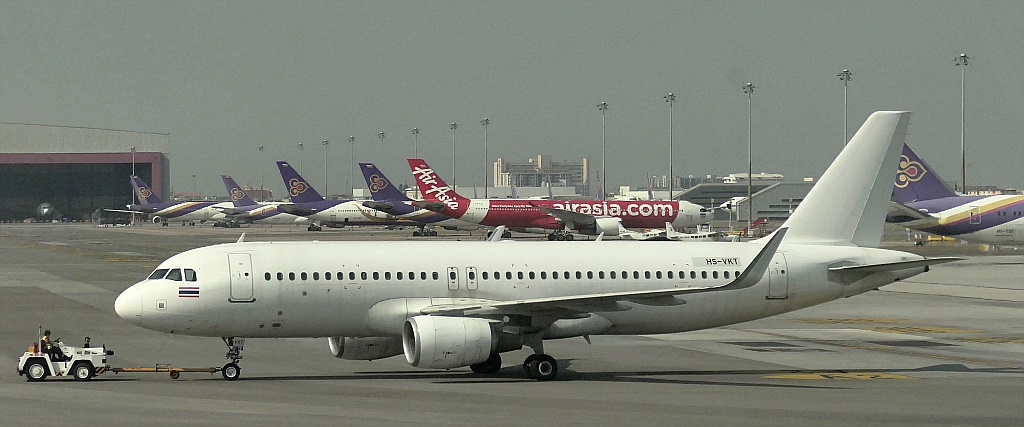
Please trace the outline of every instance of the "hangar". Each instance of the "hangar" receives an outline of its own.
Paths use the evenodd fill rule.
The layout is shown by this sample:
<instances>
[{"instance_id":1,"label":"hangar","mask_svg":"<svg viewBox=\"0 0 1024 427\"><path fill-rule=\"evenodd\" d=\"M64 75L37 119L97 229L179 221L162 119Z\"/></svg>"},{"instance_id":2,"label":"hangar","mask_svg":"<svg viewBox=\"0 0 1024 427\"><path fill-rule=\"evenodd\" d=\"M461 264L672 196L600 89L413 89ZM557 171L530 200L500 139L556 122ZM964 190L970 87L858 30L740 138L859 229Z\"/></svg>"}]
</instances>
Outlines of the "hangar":
<instances>
[{"instance_id":1,"label":"hangar","mask_svg":"<svg viewBox=\"0 0 1024 427\"><path fill-rule=\"evenodd\" d=\"M41 218L40 206L45 203L51 204L53 212L44 219L90 220L104 208L122 208L134 200L132 189L128 178L133 172L149 184L160 197L169 194L169 162L166 154L169 143L169 134L91 128L11 123L0 123L0 221L19 221L31 218Z\"/></svg>"}]
</instances>

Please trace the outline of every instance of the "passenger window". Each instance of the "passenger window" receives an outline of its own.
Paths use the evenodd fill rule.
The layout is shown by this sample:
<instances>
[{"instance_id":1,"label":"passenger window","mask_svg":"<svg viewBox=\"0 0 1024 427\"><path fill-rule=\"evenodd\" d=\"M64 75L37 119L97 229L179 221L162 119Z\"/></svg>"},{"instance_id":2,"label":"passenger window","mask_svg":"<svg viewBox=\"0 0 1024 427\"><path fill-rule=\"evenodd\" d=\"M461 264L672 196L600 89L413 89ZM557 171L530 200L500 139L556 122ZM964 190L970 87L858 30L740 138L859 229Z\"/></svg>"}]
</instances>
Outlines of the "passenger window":
<instances>
[{"instance_id":1,"label":"passenger window","mask_svg":"<svg viewBox=\"0 0 1024 427\"><path fill-rule=\"evenodd\" d=\"M396 279L398 280L402 280L403 278L403 272L397 272Z\"/></svg>"},{"instance_id":2,"label":"passenger window","mask_svg":"<svg viewBox=\"0 0 1024 427\"><path fill-rule=\"evenodd\" d=\"M610 279L616 279L616 272L614 271L610 271L609 274Z\"/></svg>"},{"instance_id":3,"label":"passenger window","mask_svg":"<svg viewBox=\"0 0 1024 427\"><path fill-rule=\"evenodd\" d=\"M166 277L167 280L180 281L182 280L181 270L179 269L171 269L168 273Z\"/></svg>"},{"instance_id":4,"label":"passenger window","mask_svg":"<svg viewBox=\"0 0 1024 427\"><path fill-rule=\"evenodd\" d=\"M563 278L567 280L571 277L569 272L567 271L565 271L564 274Z\"/></svg>"},{"instance_id":5,"label":"passenger window","mask_svg":"<svg viewBox=\"0 0 1024 427\"><path fill-rule=\"evenodd\" d=\"M433 280L437 280L439 279L439 275L438 272L432 272L432 276Z\"/></svg>"},{"instance_id":6,"label":"passenger window","mask_svg":"<svg viewBox=\"0 0 1024 427\"><path fill-rule=\"evenodd\" d=\"M639 279L639 273L638 271L634 271L633 274L633 278L635 279Z\"/></svg>"},{"instance_id":7,"label":"passenger window","mask_svg":"<svg viewBox=\"0 0 1024 427\"><path fill-rule=\"evenodd\" d=\"M329 281L330 279L331 281L332 276L331 272L325 272L324 275L324 279Z\"/></svg>"},{"instance_id":8,"label":"passenger window","mask_svg":"<svg viewBox=\"0 0 1024 427\"><path fill-rule=\"evenodd\" d=\"M553 271L555 272L552 272L552 279L556 280L559 279L559 273L557 271Z\"/></svg>"},{"instance_id":9,"label":"passenger window","mask_svg":"<svg viewBox=\"0 0 1024 427\"><path fill-rule=\"evenodd\" d=\"M587 278L589 279L593 279L594 275L592 271L588 271L587 274Z\"/></svg>"},{"instance_id":10,"label":"passenger window","mask_svg":"<svg viewBox=\"0 0 1024 427\"><path fill-rule=\"evenodd\" d=\"M725 279L729 279L730 277L730 273L728 271L724 271L723 274Z\"/></svg>"},{"instance_id":11,"label":"passenger window","mask_svg":"<svg viewBox=\"0 0 1024 427\"><path fill-rule=\"evenodd\" d=\"M599 271L598 273L598 277L599 279L603 279L605 278L605 274L604 271Z\"/></svg>"},{"instance_id":12,"label":"passenger window","mask_svg":"<svg viewBox=\"0 0 1024 427\"><path fill-rule=\"evenodd\" d=\"M368 277L366 272L361 272L360 275L361 280L367 280Z\"/></svg>"},{"instance_id":13,"label":"passenger window","mask_svg":"<svg viewBox=\"0 0 1024 427\"><path fill-rule=\"evenodd\" d=\"M510 272L506 272L505 275L507 280L512 280L512 273Z\"/></svg>"},{"instance_id":14,"label":"passenger window","mask_svg":"<svg viewBox=\"0 0 1024 427\"><path fill-rule=\"evenodd\" d=\"M193 282L197 281L197 276L195 270L191 269L184 269L185 280L188 281Z\"/></svg>"},{"instance_id":15,"label":"passenger window","mask_svg":"<svg viewBox=\"0 0 1024 427\"><path fill-rule=\"evenodd\" d=\"M265 279L266 281L270 281L272 278L272 277L271 273L267 272L265 274Z\"/></svg>"},{"instance_id":16,"label":"passenger window","mask_svg":"<svg viewBox=\"0 0 1024 427\"><path fill-rule=\"evenodd\" d=\"M685 279L686 277L685 271L679 271L678 274L679 279Z\"/></svg>"},{"instance_id":17,"label":"passenger window","mask_svg":"<svg viewBox=\"0 0 1024 427\"><path fill-rule=\"evenodd\" d=\"M376 271L372 273L373 280L378 280L380 279L380 275L378 271L377 273Z\"/></svg>"},{"instance_id":18,"label":"passenger window","mask_svg":"<svg viewBox=\"0 0 1024 427\"><path fill-rule=\"evenodd\" d=\"M645 271L644 273L645 279L650 279L651 277L651 272L649 271Z\"/></svg>"},{"instance_id":19,"label":"passenger window","mask_svg":"<svg viewBox=\"0 0 1024 427\"><path fill-rule=\"evenodd\" d=\"M282 272L277 272L276 275L277 280L281 281L285 278L284 277Z\"/></svg>"},{"instance_id":20,"label":"passenger window","mask_svg":"<svg viewBox=\"0 0 1024 427\"><path fill-rule=\"evenodd\" d=\"M483 273L482 271L482 279L484 280L488 280L488 272L484 271Z\"/></svg>"},{"instance_id":21,"label":"passenger window","mask_svg":"<svg viewBox=\"0 0 1024 427\"><path fill-rule=\"evenodd\" d=\"M656 279L662 279L662 272L660 271L656 271L655 274Z\"/></svg>"},{"instance_id":22,"label":"passenger window","mask_svg":"<svg viewBox=\"0 0 1024 427\"><path fill-rule=\"evenodd\" d=\"M355 280L355 272L349 272L349 280Z\"/></svg>"},{"instance_id":23,"label":"passenger window","mask_svg":"<svg viewBox=\"0 0 1024 427\"><path fill-rule=\"evenodd\" d=\"M713 279L718 279L718 271L712 271L712 275Z\"/></svg>"},{"instance_id":24,"label":"passenger window","mask_svg":"<svg viewBox=\"0 0 1024 427\"><path fill-rule=\"evenodd\" d=\"M414 280L415 278L415 273L413 272L409 272L407 278L408 276L408 280Z\"/></svg>"},{"instance_id":25,"label":"passenger window","mask_svg":"<svg viewBox=\"0 0 1024 427\"><path fill-rule=\"evenodd\" d=\"M576 271L575 275L576 277L576 279L582 279L582 272L580 271Z\"/></svg>"},{"instance_id":26,"label":"passenger window","mask_svg":"<svg viewBox=\"0 0 1024 427\"><path fill-rule=\"evenodd\" d=\"M520 271L520 272L517 273L519 281L524 279L524 273Z\"/></svg>"},{"instance_id":27,"label":"passenger window","mask_svg":"<svg viewBox=\"0 0 1024 427\"><path fill-rule=\"evenodd\" d=\"M313 280L319 280L319 272L313 272L312 274Z\"/></svg>"},{"instance_id":28,"label":"passenger window","mask_svg":"<svg viewBox=\"0 0 1024 427\"><path fill-rule=\"evenodd\" d=\"M450 281L451 280L456 280L457 278L456 272L452 271L449 274Z\"/></svg>"},{"instance_id":29,"label":"passenger window","mask_svg":"<svg viewBox=\"0 0 1024 427\"><path fill-rule=\"evenodd\" d=\"M535 272L531 271L530 273L529 271L529 278L530 280L534 280L536 277Z\"/></svg>"},{"instance_id":30,"label":"passenger window","mask_svg":"<svg viewBox=\"0 0 1024 427\"><path fill-rule=\"evenodd\" d=\"M148 279L151 280L162 279L166 275L169 270L170 269L157 269L150 275Z\"/></svg>"},{"instance_id":31,"label":"passenger window","mask_svg":"<svg viewBox=\"0 0 1024 427\"><path fill-rule=\"evenodd\" d=\"M738 278L740 275L740 271L735 271L735 276L733 276Z\"/></svg>"},{"instance_id":32,"label":"passenger window","mask_svg":"<svg viewBox=\"0 0 1024 427\"><path fill-rule=\"evenodd\" d=\"M421 272L420 275L421 280L426 280L427 278L426 272Z\"/></svg>"},{"instance_id":33,"label":"passenger window","mask_svg":"<svg viewBox=\"0 0 1024 427\"><path fill-rule=\"evenodd\" d=\"M621 274L621 278L624 279L628 279L629 275L627 271L622 271Z\"/></svg>"},{"instance_id":34,"label":"passenger window","mask_svg":"<svg viewBox=\"0 0 1024 427\"><path fill-rule=\"evenodd\" d=\"M671 271L667 271L667 278L669 279L673 279L673 272Z\"/></svg>"},{"instance_id":35,"label":"passenger window","mask_svg":"<svg viewBox=\"0 0 1024 427\"><path fill-rule=\"evenodd\" d=\"M545 271L541 271L543 272L540 272L540 276L542 280L546 280L547 278L547 273Z\"/></svg>"},{"instance_id":36,"label":"passenger window","mask_svg":"<svg viewBox=\"0 0 1024 427\"><path fill-rule=\"evenodd\" d=\"M473 271L469 271L468 276L469 280L476 280L476 273Z\"/></svg>"},{"instance_id":37,"label":"passenger window","mask_svg":"<svg viewBox=\"0 0 1024 427\"><path fill-rule=\"evenodd\" d=\"M294 281L296 277L294 272L289 272L288 274L289 280Z\"/></svg>"},{"instance_id":38,"label":"passenger window","mask_svg":"<svg viewBox=\"0 0 1024 427\"><path fill-rule=\"evenodd\" d=\"M384 275L385 280L391 280L391 272L385 272Z\"/></svg>"},{"instance_id":39,"label":"passenger window","mask_svg":"<svg viewBox=\"0 0 1024 427\"><path fill-rule=\"evenodd\" d=\"M695 271L691 271L690 274L690 278L692 279L696 279L696 273Z\"/></svg>"},{"instance_id":40,"label":"passenger window","mask_svg":"<svg viewBox=\"0 0 1024 427\"><path fill-rule=\"evenodd\" d=\"M702 279L707 279L708 277L707 271L702 271L701 274Z\"/></svg>"},{"instance_id":41,"label":"passenger window","mask_svg":"<svg viewBox=\"0 0 1024 427\"><path fill-rule=\"evenodd\" d=\"M300 274L301 280L305 281L308 280L308 274L305 272L301 272Z\"/></svg>"}]
</instances>

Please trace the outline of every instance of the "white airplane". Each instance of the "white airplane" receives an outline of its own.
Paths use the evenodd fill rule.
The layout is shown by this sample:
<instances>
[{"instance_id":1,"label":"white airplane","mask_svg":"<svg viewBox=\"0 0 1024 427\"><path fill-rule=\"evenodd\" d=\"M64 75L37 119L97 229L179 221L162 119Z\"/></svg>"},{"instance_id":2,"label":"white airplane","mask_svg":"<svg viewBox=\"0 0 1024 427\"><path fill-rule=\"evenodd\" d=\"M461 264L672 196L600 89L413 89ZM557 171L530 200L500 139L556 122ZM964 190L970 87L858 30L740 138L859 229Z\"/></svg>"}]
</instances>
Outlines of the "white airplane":
<instances>
[{"instance_id":1,"label":"white airplane","mask_svg":"<svg viewBox=\"0 0 1024 427\"><path fill-rule=\"evenodd\" d=\"M372 360L403 354L411 366L434 369L469 367L476 373L494 373L502 367L501 353L529 347L534 351L522 364L528 378L552 380L558 371L558 362L544 351L544 340L597 335L661 334L705 329L762 318L858 294L928 271L928 266L959 258L927 258L906 252L878 249L893 178L910 114L906 112L878 112L872 115L780 230L768 238L742 243L700 242L683 245L646 245L629 242L568 242L564 245L502 241L242 242L192 249L165 260L148 278L126 289L114 302L117 315L143 328L174 334L221 337L229 348L222 374L229 381L239 377L243 337L326 337L333 356L344 359Z\"/></svg>"},{"instance_id":2,"label":"white airplane","mask_svg":"<svg viewBox=\"0 0 1024 427\"><path fill-rule=\"evenodd\" d=\"M697 231L693 233L680 232L675 229L670 222L666 222L664 229L652 229L641 232L630 231L623 228L619 230L619 237L627 237L634 240L661 241L667 241L671 240L676 241L738 241L740 236L734 235L726 235L725 233L716 231L710 229L710 224L706 227L698 227Z\"/></svg>"}]
</instances>

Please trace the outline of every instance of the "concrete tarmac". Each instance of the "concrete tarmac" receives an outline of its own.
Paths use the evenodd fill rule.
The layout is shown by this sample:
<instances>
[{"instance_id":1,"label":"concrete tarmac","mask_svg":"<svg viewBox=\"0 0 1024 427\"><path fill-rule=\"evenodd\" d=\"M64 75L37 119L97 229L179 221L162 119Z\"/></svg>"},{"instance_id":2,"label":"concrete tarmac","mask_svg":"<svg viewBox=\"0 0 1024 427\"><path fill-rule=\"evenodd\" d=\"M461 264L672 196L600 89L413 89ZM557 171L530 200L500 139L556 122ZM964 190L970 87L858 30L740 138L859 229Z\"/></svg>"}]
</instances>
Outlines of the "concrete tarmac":
<instances>
[{"instance_id":1,"label":"concrete tarmac","mask_svg":"<svg viewBox=\"0 0 1024 427\"><path fill-rule=\"evenodd\" d=\"M194 247L233 241L244 231L248 240L411 240L410 231L338 230L310 233L303 227L279 226L225 230L208 227L103 227L61 224L0 225L0 361L7 364L0 378L0 426L66 423L112 426L447 425L709 425L848 426L1024 425L1024 254L1018 251L980 252L975 245L918 248L897 241L886 243L902 250L965 256L965 261L934 266L932 271L873 292L766 319L706 331L650 336L592 337L592 346L580 338L546 342L546 351L560 361L559 378L543 383L524 379L520 366L528 351L504 353L504 367L495 375L478 375L465 368L440 372L409 367L401 356L372 362L338 360L331 356L325 339L249 339L245 346L241 380L225 382L219 374L186 373L174 381L165 374L104 374L84 383L63 377L30 384L15 373L17 358L36 338L39 325L71 345L79 345L85 335L115 351L109 362L114 366L152 366L159 363L188 367L223 366L226 349L219 339L172 336L135 327L115 315L112 304L120 291L143 278L164 258ZM442 239L481 239L480 233L443 233Z\"/></svg>"}]
</instances>

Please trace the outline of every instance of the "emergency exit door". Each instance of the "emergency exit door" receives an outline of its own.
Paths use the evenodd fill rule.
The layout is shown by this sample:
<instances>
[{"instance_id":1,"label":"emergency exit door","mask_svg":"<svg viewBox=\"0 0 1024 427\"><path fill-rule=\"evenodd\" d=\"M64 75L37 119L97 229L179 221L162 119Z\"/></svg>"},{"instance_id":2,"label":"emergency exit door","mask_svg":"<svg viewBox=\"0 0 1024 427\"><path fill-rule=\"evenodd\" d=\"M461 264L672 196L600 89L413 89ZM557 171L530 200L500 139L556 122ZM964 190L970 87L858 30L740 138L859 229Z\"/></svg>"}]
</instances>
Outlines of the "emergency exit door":
<instances>
[{"instance_id":1,"label":"emergency exit door","mask_svg":"<svg viewBox=\"0 0 1024 427\"><path fill-rule=\"evenodd\" d=\"M230 280L230 291L229 302L255 302L253 290L253 280L250 254L245 254L229 253L228 256Z\"/></svg>"}]
</instances>

